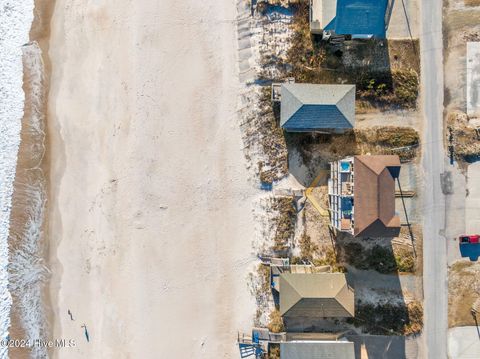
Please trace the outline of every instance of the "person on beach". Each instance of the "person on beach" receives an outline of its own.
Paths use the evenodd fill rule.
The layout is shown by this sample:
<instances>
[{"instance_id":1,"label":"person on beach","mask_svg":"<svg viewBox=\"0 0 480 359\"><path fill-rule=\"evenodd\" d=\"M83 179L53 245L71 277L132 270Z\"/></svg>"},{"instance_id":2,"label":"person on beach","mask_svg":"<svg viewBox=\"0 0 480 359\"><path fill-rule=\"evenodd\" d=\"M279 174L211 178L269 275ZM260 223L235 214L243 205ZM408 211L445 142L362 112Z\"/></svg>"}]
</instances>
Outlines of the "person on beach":
<instances>
[{"instance_id":1,"label":"person on beach","mask_svg":"<svg viewBox=\"0 0 480 359\"><path fill-rule=\"evenodd\" d=\"M89 334L86 326L85 323L80 327L84 328L84 334L86 338L87 342L89 342Z\"/></svg>"}]
</instances>

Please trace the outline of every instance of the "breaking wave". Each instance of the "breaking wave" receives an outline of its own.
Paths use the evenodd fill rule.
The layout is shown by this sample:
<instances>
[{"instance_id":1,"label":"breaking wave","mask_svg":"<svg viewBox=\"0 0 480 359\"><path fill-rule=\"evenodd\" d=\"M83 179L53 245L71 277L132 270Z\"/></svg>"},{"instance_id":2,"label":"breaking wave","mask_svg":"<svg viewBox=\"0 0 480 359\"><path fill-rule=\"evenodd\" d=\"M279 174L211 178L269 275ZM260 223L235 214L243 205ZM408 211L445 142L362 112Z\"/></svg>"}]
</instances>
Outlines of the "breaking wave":
<instances>
[{"instance_id":1,"label":"breaking wave","mask_svg":"<svg viewBox=\"0 0 480 359\"><path fill-rule=\"evenodd\" d=\"M46 323L43 302L43 290L48 274L43 258L42 229L46 197L44 177L40 166L44 153L44 107L45 93L41 52L36 43L29 43L29 34L33 19L34 0L0 0L0 82L0 327L0 339L6 339L13 335L22 335L22 339L42 339L46 334ZM48 356L42 349L32 349L30 356L36 358ZM9 353L7 347L0 345L0 359L8 358ZM12 325L17 321L20 331Z\"/></svg>"},{"instance_id":2,"label":"breaking wave","mask_svg":"<svg viewBox=\"0 0 480 359\"><path fill-rule=\"evenodd\" d=\"M19 321L22 339L46 339L47 332L44 305L44 287L49 275L45 262L43 228L46 199L46 189L45 178L41 166L45 150L44 144L45 138L45 99L44 68L40 49L37 43L33 42L23 46L24 80L25 99L24 114L13 197L10 227L9 250L10 254L8 270L9 274L9 287L13 300L12 317ZM31 352L31 358L46 358L47 354L45 348L35 348Z\"/></svg>"}]
</instances>

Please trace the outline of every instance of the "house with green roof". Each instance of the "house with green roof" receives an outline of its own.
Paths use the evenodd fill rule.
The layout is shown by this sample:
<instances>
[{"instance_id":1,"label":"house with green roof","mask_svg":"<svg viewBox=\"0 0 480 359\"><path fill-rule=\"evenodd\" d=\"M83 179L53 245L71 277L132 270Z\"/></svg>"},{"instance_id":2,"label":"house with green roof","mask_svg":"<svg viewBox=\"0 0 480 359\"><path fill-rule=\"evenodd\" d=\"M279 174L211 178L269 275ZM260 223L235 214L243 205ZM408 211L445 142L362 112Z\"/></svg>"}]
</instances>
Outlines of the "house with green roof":
<instances>
[{"instance_id":1,"label":"house with green roof","mask_svg":"<svg viewBox=\"0 0 480 359\"><path fill-rule=\"evenodd\" d=\"M283 129L289 132L312 132L335 133L343 133L345 130L353 128L355 123L355 85L310 84L296 83L284 83L281 88L280 124Z\"/></svg>"},{"instance_id":2,"label":"house with green roof","mask_svg":"<svg viewBox=\"0 0 480 359\"><path fill-rule=\"evenodd\" d=\"M349 286L344 273L282 273L280 276L279 293L280 307L280 313L282 317L301 318L340 318L353 317L355 313L354 292L353 288Z\"/></svg>"}]
</instances>

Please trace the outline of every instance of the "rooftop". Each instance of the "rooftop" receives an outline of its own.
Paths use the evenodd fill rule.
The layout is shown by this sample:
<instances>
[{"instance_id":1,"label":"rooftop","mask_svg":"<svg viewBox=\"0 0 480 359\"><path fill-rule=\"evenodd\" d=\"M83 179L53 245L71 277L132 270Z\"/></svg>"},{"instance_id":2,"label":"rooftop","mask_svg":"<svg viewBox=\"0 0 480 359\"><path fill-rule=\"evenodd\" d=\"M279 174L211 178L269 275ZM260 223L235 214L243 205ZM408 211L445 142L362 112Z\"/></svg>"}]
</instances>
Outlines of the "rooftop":
<instances>
[{"instance_id":1,"label":"rooftop","mask_svg":"<svg viewBox=\"0 0 480 359\"><path fill-rule=\"evenodd\" d=\"M372 36L381 38L385 38L387 25L386 20L387 16L388 0L312 0L311 7L311 25L312 29L322 28L326 30L334 31L337 34L359 36Z\"/></svg>"},{"instance_id":2,"label":"rooftop","mask_svg":"<svg viewBox=\"0 0 480 359\"><path fill-rule=\"evenodd\" d=\"M400 170L400 161L398 156L392 155L362 155L354 157L355 175L354 179L355 197L355 214L354 236L361 236L382 237L387 236L397 236L400 230L400 219L395 210L395 179L398 178Z\"/></svg>"},{"instance_id":3,"label":"rooftop","mask_svg":"<svg viewBox=\"0 0 480 359\"><path fill-rule=\"evenodd\" d=\"M350 317L354 316L354 294L353 289L348 286L344 273L311 273L307 274L291 273L284 273L280 275L280 315L284 315L300 317Z\"/></svg>"},{"instance_id":4,"label":"rooftop","mask_svg":"<svg viewBox=\"0 0 480 359\"><path fill-rule=\"evenodd\" d=\"M354 343L347 341L296 341L292 342L280 343L280 353L281 359L329 359L333 358L350 359L355 359Z\"/></svg>"},{"instance_id":5,"label":"rooftop","mask_svg":"<svg viewBox=\"0 0 480 359\"><path fill-rule=\"evenodd\" d=\"M282 85L281 116L280 125L288 131L308 131L318 129L344 129L353 128L355 121L355 85L329 85L309 84L291 83Z\"/></svg>"}]
</instances>

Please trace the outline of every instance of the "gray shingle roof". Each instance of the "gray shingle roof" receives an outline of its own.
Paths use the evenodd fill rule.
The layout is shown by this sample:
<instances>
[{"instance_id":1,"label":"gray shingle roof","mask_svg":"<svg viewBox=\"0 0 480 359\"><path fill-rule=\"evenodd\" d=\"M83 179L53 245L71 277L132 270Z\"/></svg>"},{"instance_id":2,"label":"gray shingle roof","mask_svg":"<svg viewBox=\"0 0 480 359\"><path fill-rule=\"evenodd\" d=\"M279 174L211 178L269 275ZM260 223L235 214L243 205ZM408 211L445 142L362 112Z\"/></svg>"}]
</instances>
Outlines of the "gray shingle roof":
<instances>
[{"instance_id":1,"label":"gray shingle roof","mask_svg":"<svg viewBox=\"0 0 480 359\"><path fill-rule=\"evenodd\" d=\"M281 116L280 125L288 131L309 131L317 129L344 129L353 128L355 121L355 85L329 85L307 84L291 83L282 85L281 96Z\"/></svg>"},{"instance_id":2,"label":"gray shingle roof","mask_svg":"<svg viewBox=\"0 0 480 359\"><path fill-rule=\"evenodd\" d=\"M281 359L333 359L331 358L340 359L354 359L355 357L354 343L347 341L318 341L310 342L288 342L280 344L280 355Z\"/></svg>"},{"instance_id":3,"label":"gray shingle roof","mask_svg":"<svg viewBox=\"0 0 480 359\"><path fill-rule=\"evenodd\" d=\"M282 273L280 276L280 315L317 317L350 317L354 316L354 290L348 286L346 279L345 274L341 273Z\"/></svg>"}]
</instances>

